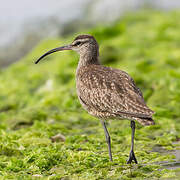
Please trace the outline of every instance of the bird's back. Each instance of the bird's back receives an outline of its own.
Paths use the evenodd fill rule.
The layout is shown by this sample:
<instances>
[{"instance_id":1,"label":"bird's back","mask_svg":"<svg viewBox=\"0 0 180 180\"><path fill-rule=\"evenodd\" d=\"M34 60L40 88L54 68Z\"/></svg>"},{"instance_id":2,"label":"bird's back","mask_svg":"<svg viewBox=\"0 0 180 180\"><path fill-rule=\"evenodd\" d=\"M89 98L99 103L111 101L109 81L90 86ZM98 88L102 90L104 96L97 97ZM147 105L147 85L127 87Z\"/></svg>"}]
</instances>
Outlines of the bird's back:
<instances>
[{"instance_id":1,"label":"bird's back","mask_svg":"<svg viewBox=\"0 0 180 180\"><path fill-rule=\"evenodd\" d=\"M152 119L152 115L155 113L150 109L149 109L145 103L143 96L139 88L137 88L132 78L125 72L118 69L114 69L109 67L105 67L101 65L90 65L79 68L76 74L76 83L78 96L81 103L86 110L91 114L97 117L105 119L114 118L127 119L136 120L144 125L150 125L155 123Z\"/></svg>"}]
</instances>

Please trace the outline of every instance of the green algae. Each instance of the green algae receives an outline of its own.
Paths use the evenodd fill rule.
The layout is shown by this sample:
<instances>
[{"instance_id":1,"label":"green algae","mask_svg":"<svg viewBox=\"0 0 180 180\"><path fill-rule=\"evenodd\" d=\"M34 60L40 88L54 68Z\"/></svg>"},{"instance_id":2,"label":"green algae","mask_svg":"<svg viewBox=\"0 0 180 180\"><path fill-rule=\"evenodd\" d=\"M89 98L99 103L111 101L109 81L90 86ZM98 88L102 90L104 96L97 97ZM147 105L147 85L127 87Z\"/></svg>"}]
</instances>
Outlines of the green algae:
<instances>
[{"instance_id":1,"label":"green algae","mask_svg":"<svg viewBox=\"0 0 180 180\"><path fill-rule=\"evenodd\" d=\"M147 104L157 113L153 116L157 125L146 127L137 124L135 140L135 151L139 164L137 165L126 165L126 161L128 157L130 148L131 130L128 121L110 121L108 127L112 140L112 147L114 162L109 162L107 147L105 140L103 129L97 119L87 114L81 107L76 95L75 82L75 71L78 61L78 55L73 52L63 52L54 54L48 57L38 65L34 64L35 60L46 51L55 47L69 43L75 37L72 36L65 40L61 38L44 40L30 53L20 61L12 65L6 69L0 71L0 175L1 179L105 179L177 179L180 169L178 165L179 159L174 152L180 149L180 88L180 35L179 31L180 25L180 13L176 11L167 13L148 11L144 11L125 16L118 22L110 27L99 26L87 32L94 35L97 39L100 45L101 60L103 64L121 69L127 71L134 79L136 83L142 90ZM51 137L59 133L65 136L65 141L52 142ZM171 168L174 164L176 164L175 168Z\"/></svg>"}]
</instances>

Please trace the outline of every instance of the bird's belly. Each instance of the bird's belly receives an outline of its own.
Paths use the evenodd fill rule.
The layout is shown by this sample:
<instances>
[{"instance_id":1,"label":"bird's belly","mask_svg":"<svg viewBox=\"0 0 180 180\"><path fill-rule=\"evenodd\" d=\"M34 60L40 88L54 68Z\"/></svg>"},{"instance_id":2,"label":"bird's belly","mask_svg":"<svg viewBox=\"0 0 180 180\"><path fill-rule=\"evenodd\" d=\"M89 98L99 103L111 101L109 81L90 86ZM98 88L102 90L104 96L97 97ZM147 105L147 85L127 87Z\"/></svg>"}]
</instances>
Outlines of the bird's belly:
<instances>
[{"instance_id":1,"label":"bird's belly","mask_svg":"<svg viewBox=\"0 0 180 180\"><path fill-rule=\"evenodd\" d=\"M87 105L82 99L80 96L78 96L80 103L85 110L91 115L96 117L100 119L134 119L131 117L129 117L125 115L119 116L121 115L117 116L116 114L111 113L107 111L99 111L96 109Z\"/></svg>"},{"instance_id":2,"label":"bird's belly","mask_svg":"<svg viewBox=\"0 0 180 180\"><path fill-rule=\"evenodd\" d=\"M80 96L78 96L80 103L85 110L91 115L101 119L111 119L115 117L117 116L106 111L99 111L96 109L87 105L82 99Z\"/></svg>"},{"instance_id":3,"label":"bird's belly","mask_svg":"<svg viewBox=\"0 0 180 180\"><path fill-rule=\"evenodd\" d=\"M78 96L78 98L80 102L80 103L86 111L90 112L90 107L84 102L80 96Z\"/></svg>"}]
</instances>

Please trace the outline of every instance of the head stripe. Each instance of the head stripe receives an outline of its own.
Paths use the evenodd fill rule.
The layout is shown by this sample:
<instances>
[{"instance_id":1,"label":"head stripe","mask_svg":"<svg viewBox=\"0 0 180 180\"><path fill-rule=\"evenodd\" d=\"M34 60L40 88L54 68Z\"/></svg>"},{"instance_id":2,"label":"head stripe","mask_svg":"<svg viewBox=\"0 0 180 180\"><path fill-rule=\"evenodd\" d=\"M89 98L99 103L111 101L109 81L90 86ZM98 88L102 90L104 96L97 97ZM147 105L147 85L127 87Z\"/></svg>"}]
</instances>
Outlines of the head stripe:
<instances>
[{"instance_id":1,"label":"head stripe","mask_svg":"<svg viewBox=\"0 0 180 180\"><path fill-rule=\"evenodd\" d=\"M91 39L95 40L95 38L93 36L89 35L80 35L76 37L75 40L84 39Z\"/></svg>"}]
</instances>

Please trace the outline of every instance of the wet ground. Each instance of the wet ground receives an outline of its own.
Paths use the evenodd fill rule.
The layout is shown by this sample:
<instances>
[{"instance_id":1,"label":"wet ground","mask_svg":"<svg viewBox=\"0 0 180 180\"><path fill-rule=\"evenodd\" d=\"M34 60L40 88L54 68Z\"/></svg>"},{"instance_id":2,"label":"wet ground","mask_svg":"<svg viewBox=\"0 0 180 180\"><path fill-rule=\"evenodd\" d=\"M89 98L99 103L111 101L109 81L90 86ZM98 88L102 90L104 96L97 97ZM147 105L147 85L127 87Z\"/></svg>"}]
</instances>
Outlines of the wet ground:
<instances>
[{"instance_id":1,"label":"wet ground","mask_svg":"<svg viewBox=\"0 0 180 180\"><path fill-rule=\"evenodd\" d=\"M173 157L175 157L173 161L162 161L157 164L161 165L163 168L168 169L175 169L180 168L180 141L176 141L178 142L174 142L175 147L176 145L176 150L167 150L161 146L154 146L153 151L154 152L158 152L163 154L164 155L168 154L173 155L175 156Z\"/></svg>"}]
</instances>

